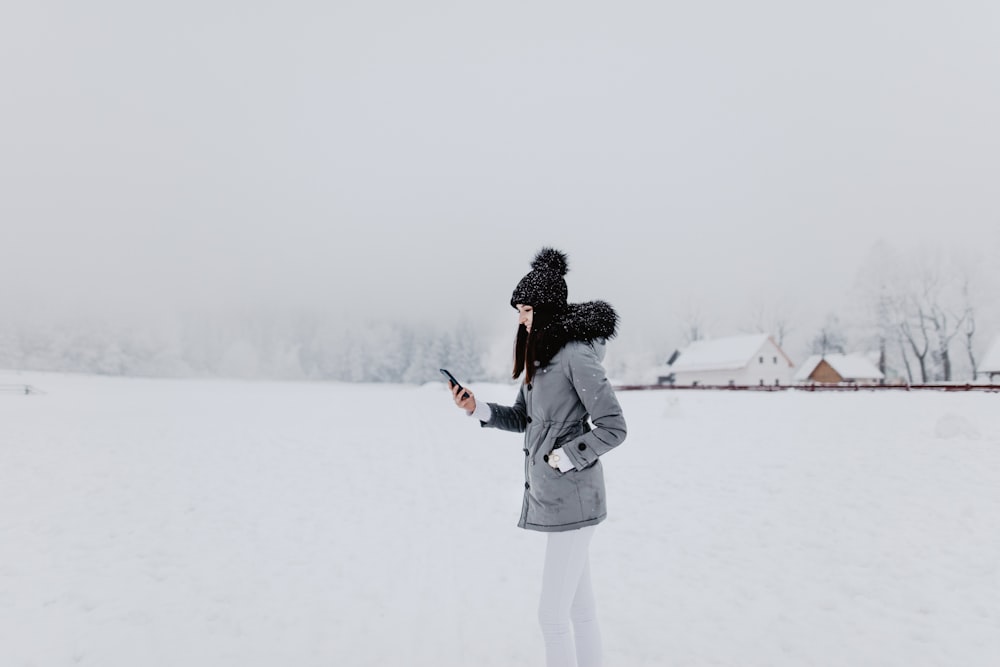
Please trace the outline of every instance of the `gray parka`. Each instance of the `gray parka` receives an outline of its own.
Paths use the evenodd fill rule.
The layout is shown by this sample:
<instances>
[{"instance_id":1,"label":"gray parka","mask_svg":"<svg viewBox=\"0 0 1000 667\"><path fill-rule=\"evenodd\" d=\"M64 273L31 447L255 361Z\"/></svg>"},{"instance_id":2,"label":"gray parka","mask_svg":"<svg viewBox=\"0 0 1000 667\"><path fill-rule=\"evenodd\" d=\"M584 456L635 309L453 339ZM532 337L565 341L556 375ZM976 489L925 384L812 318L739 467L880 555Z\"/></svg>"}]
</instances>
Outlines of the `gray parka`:
<instances>
[{"instance_id":1,"label":"gray parka","mask_svg":"<svg viewBox=\"0 0 1000 667\"><path fill-rule=\"evenodd\" d=\"M626 425L621 408L601 363L605 353L605 338L568 341L554 356L549 363L535 372L531 385L523 382L513 407L489 403L492 417L481 425L524 434L525 488L519 527L548 532L571 530L599 523L607 517L605 487L600 456L622 443L626 436ZM553 450L561 446L575 468L564 473L550 466L544 458Z\"/></svg>"}]
</instances>

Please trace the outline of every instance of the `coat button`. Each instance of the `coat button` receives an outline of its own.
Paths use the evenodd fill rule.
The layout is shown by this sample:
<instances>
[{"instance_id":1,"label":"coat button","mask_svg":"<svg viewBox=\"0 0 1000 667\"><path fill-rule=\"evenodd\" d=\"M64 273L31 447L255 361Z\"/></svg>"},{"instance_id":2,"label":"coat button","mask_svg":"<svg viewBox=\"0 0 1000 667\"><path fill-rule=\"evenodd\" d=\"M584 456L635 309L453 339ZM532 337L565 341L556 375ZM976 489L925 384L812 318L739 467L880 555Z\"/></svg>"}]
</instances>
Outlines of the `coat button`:
<instances>
[{"instance_id":1,"label":"coat button","mask_svg":"<svg viewBox=\"0 0 1000 667\"><path fill-rule=\"evenodd\" d=\"M584 451L586 448L586 444L584 443L579 443L578 448L580 451Z\"/></svg>"},{"instance_id":2,"label":"coat button","mask_svg":"<svg viewBox=\"0 0 1000 667\"><path fill-rule=\"evenodd\" d=\"M529 450L525 448L526 449L522 449L526 457L527 456L529 455Z\"/></svg>"},{"instance_id":3,"label":"coat button","mask_svg":"<svg viewBox=\"0 0 1000 667\"><path fill-rule=\"evenodd\" d=\"M527 388L528 391L531 391L532 389L532 384L528 383L526 388Z\"/></svg>"},{"instance_id":4,"label":"coat button","mask_svg":"<svg viewBox=\"0 0 1000 667\"><path fill-rule=\"evenodd\" d=\"M526 420L527 420L528 423L531 423L533 421L531 416L528 416Z\"/></svg>"},{"instance_id":5,"label":"coat button","mask_svg":"<svg viewBox=\"0 0 1000 667\"><path fill-rule=\"evenodd\" d=\"M549 460L549 455L547 454L543 456L543 460L547 463Z\"/></svg>"},{"instance_id":6,"label":"coat button","mask_svg":"<svg viewBox=\"0 0 1000 667\"><path fill-rule=\"evenodd\" d=\"M525 489L530 489L530 484L527 482L526 481L524 485Z\"/></svg>"}]
</instances>

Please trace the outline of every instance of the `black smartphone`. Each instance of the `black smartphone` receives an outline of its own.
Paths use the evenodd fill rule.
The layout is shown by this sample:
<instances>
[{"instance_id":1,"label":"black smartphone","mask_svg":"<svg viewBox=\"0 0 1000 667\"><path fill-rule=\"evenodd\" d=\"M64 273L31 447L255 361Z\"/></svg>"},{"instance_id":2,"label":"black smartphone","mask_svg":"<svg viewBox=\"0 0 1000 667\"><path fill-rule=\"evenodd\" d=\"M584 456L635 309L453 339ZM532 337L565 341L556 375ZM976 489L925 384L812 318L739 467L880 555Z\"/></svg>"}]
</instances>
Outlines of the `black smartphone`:
<instances>
[{"instance_id":1,"label":"black smartphone","mask_svg":"<svg viewBox=\"0 0 1000 667\"><path fill-rule=\"evenodd\" d=\"M454 376L447 370L443 368L438 370L448 379L450 383L462 390L464 389ZM463 392L462 398L464 399L469 397L468 392Z\"/></svg>"}]
</instances>

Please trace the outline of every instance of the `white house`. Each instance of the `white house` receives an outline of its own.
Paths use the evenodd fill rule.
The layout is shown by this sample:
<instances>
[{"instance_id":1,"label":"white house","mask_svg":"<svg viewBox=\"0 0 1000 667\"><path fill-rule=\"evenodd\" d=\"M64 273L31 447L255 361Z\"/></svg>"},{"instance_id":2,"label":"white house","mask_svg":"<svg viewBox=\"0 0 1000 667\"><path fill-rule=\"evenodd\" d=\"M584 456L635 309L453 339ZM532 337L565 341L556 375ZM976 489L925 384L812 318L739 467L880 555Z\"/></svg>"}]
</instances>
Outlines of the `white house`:
<instances>
[{"instance_id":1,"label":"white house","mask_svg":"<svg viewBox=\"0 0 1000 667\"><path fill-rule=\"evenodd\" d=\"M752 334L709 340L696 341L677 353L670 363L659 374L658 383L671 383L677 386L728 386L788 385L792 383L794 364L768 334Z\"/></svg>"},{"instance_id":2,"label":"white house","mask_svg":"<svg viewBox=\"0 0 1000 667\"><path fill-rule=\"evenodd\" d=\"M844 383L867 384L879 384L884 378L883 374L867 357L857 354L828 354L824 355L813 355L799 368L795 375L795 382L810 383L835 384Z\"/></svg>"},{"instance_id":3,"label":"white house","mask_svg":"<svg viewBox=\"0 0 1000 667\"><path fill-rule=\"evenodd\" d=\"M997 336L992 343L985 356L977 366L977 379L987 379L991 384L1000 379L1000 336Z\"/></svg>"}]
</instances>

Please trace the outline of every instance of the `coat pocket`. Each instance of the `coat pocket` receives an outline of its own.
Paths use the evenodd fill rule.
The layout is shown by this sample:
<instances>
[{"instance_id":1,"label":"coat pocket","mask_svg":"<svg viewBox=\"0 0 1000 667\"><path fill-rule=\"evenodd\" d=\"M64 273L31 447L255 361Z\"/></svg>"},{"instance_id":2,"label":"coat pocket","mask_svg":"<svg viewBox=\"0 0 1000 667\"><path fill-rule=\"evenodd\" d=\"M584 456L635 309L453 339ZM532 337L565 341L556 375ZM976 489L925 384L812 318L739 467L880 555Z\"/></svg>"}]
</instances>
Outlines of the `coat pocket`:
<instances>
[{"instance_id":1,"label":"coat pocket","mask_svg":"<svg viewBox=\"0 0 1000 667\"><path fill-rule=\"evenodd\" d=\"M591 430L590 425L584 420L570 423L561 428L552 439L551 447L546 451L550 451L565 446Z\"/></svg>"},{"instance_id":2,"label":"coat pocket","mask_svg":"<svg viewBox=\"0 0 1000 667\"><path fill-rule=\"evenodd\" d=\"M563 457L567 456L565 452L566 446L580 436L590 431L589 425L584 421L568 423L557 430L547 439L545 451L547 457L555 450L560 448L564 448ZM550 466L554 475L561 476L569 474L575 470L563 472ZM546 457L546 465L549 464Z\"/></svg>"}]
</instances>

